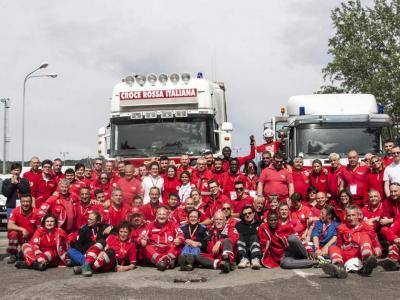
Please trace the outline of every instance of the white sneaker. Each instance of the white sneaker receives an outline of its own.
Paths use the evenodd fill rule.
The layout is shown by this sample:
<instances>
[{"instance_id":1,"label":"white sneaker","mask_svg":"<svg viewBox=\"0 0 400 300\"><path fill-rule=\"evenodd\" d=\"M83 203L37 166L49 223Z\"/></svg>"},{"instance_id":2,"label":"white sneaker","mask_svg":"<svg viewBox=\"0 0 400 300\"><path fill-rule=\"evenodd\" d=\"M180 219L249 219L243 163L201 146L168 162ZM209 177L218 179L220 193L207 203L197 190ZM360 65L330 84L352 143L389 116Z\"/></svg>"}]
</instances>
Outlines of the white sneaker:
<instances>
[{"instance_id":1,"label":"white sneaker","mask_svg":"<svg viewBox=\"0 0 400 300\"><path fill-rule=\"evenodd\" d=\"M240 269L243 269L249 267L250 265L250 261L246 258L242 258L238 265L239 270Z\"/></svg>"},{"instance_id":2,"label":"white sneaker","mask_svg":"<svg viewBox=\"0 0 400 300\"><path fill-rule=\"evenodd\" d=\"M261 267L259 258L253 258L251 261L252 269L257 270L259 270Z\"/></svg>"}]
</instances>

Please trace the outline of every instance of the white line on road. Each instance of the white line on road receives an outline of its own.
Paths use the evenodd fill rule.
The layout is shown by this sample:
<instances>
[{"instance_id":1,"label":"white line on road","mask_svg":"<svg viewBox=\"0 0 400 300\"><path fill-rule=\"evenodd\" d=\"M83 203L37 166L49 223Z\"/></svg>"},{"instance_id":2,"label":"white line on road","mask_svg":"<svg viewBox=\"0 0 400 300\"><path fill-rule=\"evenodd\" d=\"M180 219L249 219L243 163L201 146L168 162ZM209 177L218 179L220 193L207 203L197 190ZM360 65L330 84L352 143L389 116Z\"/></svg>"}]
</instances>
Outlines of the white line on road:
<instances>
[{"instance_id":1,"label":"white line on road","mask_svg":"<svg viewBox=\"0 0 400 300\"><path fill-rule=\"evenodd\" d=\"M321 288L320 284L319 284L316 282L307 278L309 276L311 276L315 274L308 273L298 270L293 270L294 273L299 276L305 279L309 285L310 284L313 287L317 289L319 289Z\"/></svg>"}]
</instances>

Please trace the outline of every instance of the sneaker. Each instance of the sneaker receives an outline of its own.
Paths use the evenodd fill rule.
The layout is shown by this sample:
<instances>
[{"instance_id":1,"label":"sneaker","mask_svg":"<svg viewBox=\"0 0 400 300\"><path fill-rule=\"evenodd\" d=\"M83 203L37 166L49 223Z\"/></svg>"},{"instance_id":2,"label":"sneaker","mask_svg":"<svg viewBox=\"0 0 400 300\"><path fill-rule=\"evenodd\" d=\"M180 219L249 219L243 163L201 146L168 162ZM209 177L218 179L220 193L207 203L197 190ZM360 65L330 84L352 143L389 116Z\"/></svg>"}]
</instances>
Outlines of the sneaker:
<instances>
[{"instance_id":1,"label":"sneaker","mask_svg":"<svg viewBox=\"0 0 400 300\"><path fill-rule=\"evenodd\" d=\"M85 264L82 268L82 275L85 277L91 277L93 274L93 272L89 264Z\"/></svg>"},{"instance_id":2,"label":"sneaker","mask_svg":"<svg viewBox=\"0 0 400 300\"><path fill-rule=\"evenodd\" d=\"M167 266L166 262L164 260L160 260L156 265L156 266L158 270L163 272L164 271L166 270Z\"/></svg>"},{"instance_id":3,"label":"sneaker","mask_svg":"<svg viewBox=\"0 0 400 300\"><path fill-rule=\"evenodd\" d=\"M240 269L243 269L249 267L250 265L250 261L246 258L242 258L238 265L239 270Z\"/></svg>"},{"instance_id":4,"label":"sneaker","mask_svg":"<svg viewBox=\"0 0 400 300\"><path fill-rule=\"evenodd\" d=\"M312 266L315 268L322 268L323 265L331 263L330 262L330 261L322 257L319 257L318 260L316 260L314 265Z\"/></svg>"},{"instance_id":5,"label":"sneaker","mask_svg":"<svg viewBox=\"0 0 400 300\"><path fill-rule=\"evenodd\" d=\"M219 266L223 274L224 273L229 273L230 271L230 263L226 261L221 261L220 266Z\"/></svg>"},{"instance_id":6,"label":"sneaker","mask_svg":"<svg viewBox=\"0 0 400 300\"><path fill-rule=\"evenodd\" d=\"M344 267L344 266L337 264L332 264L328 263L321 266L324 273L329 275L332 277L334 277L342 279L347 278L347 274L348 275Z\"/></svg>"},{"instance_id":7,"label":"sneaker","mask_svg":"<svg viewBox=\"0 0 400 300\"><path fill-rule=\"evenodd\" d=\"M376 258L373 256L369 256L363 260L363 266L360 271L359 269L359 274L363 276L368 276L372 273L373 269L377 267L378 263Z\"/></svg>"},{"instance_id":8,"label":"sneaker","mask_svg":"<svg viewBox=\"0 0 400 300\"><path fill-rule=\"evenodd\" d=\"M35 270L40 271L44 271L46 268L46 264L43 262L35 262L32 264L32 268Z\"/></svg>"},{"instance_id":9,"label":"sneaker","mask_svg":"<svg viewBox=\"0 0 400 300\"><path fill-rule=\"evenodd\" d=\"M13 254L11 254L8 258L7 263L10 264L14 264L17 260L17 256Z\"/></svg>"},{"instance_id":10,"label":"sneaker","mask_svg":"<svg viewBox=\"0 0 400 300\"><path fill-rule=\"evenodd\" d=\"M82 274L82 267L80 266L74 266L73 269L73 271L75 275L79 275Z\"/></svg>"},{"instance_id":11,"label":"sneaker","mask_svg":"<svg viewBox=\"0 0 400 300\"><path fill-rule=\"evenodd\" d=\"M251 268L254 270L259 270L261 267L259 258L253 258L251 261Z\"/></svg>"},{"instance_id":12,"label":"sneaker","mask_svg":"<svg viewBox=\"0 0 400 300\"><path fill-rule=\"evenodd\" d=\"M15 267L18 269L29 269L29 266L24 262L26 261L16 261L15 263Z\"/></svg>"},{"instance_id":13,"label":"sneaker","mask_svg":"<svg viewBox=\"0 0 400 300\"><path fill-rule=\"evenodd\" d=\"M388 258L379 262L378 265L382 266L385 271L396 271L400 268L399 267L395 261L389 258Z\"/></svg>"}]
</instances>

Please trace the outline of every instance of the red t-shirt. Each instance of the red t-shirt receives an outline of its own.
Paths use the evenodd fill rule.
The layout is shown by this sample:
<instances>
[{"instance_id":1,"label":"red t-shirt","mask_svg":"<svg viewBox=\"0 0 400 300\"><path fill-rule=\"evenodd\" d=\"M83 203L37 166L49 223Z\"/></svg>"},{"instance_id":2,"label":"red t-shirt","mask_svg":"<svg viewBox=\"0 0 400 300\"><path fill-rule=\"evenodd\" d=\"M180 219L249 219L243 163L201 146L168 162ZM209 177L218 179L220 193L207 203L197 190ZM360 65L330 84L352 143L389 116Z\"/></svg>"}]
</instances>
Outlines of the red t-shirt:
<instances>
[{"instance_id":1,"label":"red t-shirt","mask_svg":"<svg viewBox=\"0 0 400 300\"><path fill-rule=\"evenodd\" d=\"M298 170L294 168L292 170L293 183L294 187L294 191L301 194L304 200L305 198L306 200L307 192L307 191L310 186L309 173L310 175L309 171L302 169Z\"/></svg>"},{"instance_id":2,"label":"red t-shirt","mask_svg":"<svg viewBox=\"0 0 400 300\"><path fill-rule=\"evenodd\" d=\"M38 210L34 207L32 210L28 215L24 215L22 211L21 207L16 207L16 208L12 210L9 221L13 222L18 226L25 228L29 233L29 238L33 235L36 229L36 228L40 226L40 220L38 216Z\"/></svg>"},{"instance_id":3,"label":"red t-shirt","mask_svg":"<svg viewBox=\"0 0 400 300\"><path fill-rule=\"evenodd\" d=\"M119 179L117 183L118 188L122 190L123 194L123 200L124 204L128 204L132 203L133 199L137 194L141 195L144 193L141 182L137 179L133 178L129 180L126 177Z\"/></svg>"},{"instance_id":4,"label":"red t-shirt","mask_svg":"<svg viewBox=\"0 0 400 300\"><path fill-rule=\"evenodd\" d=\"M280 200L286 199L289 195L289 184L293 183L292 175L287 169L283 168L281 170L277 170L272 166L264 169L260 177L260 181L264 186L264 196L267 197L272 194L277 194Z\"/></svg>"}]
</instances>

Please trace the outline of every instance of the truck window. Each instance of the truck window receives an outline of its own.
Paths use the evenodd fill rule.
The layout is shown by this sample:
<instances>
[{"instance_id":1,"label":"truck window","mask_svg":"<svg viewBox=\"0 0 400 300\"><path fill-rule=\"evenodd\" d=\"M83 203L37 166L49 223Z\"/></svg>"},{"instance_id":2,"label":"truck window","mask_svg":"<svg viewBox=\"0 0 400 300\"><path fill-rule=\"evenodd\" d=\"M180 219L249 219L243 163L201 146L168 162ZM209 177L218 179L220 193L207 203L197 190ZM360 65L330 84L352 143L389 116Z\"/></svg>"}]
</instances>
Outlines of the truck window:
<instances>
[{"instance_id":1,"label":"truck window","mask_svg":"<svg viewBox=\"0 0 400 300\"><path fill-rule=\"evenodd\" d=\"M370 152L375 153L379 151L380 143L380 128L367 127L361 126L357 127L353 125L336 126L331 124L328 125L311 124L301 126L297 130L297 154L303 153L305 159L306 158L325 157L331 153L334 152L344 155L351 149L357 149L360 155L363 155Z\"/></svg>"},{"instance_id":2,"label":"truck window","mask_svg":"<svg viewBox=\"0 0 400 300\"><path fill-rule=\"evenodd\" d=\"M152 119L136 121L129 120L116 122L112 124L112 128L114 139L112 142L112 156L156 156L161 154L168 155L178 155L186 152L192 155L201 155L204 151L216 148L214 144L212 120L199 118L190 118L186 119Z\"/></svg>"}]
</instances>

